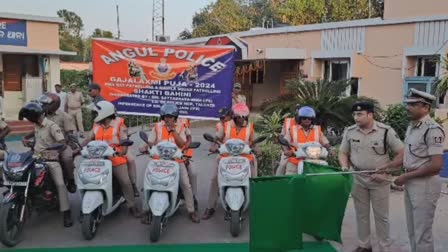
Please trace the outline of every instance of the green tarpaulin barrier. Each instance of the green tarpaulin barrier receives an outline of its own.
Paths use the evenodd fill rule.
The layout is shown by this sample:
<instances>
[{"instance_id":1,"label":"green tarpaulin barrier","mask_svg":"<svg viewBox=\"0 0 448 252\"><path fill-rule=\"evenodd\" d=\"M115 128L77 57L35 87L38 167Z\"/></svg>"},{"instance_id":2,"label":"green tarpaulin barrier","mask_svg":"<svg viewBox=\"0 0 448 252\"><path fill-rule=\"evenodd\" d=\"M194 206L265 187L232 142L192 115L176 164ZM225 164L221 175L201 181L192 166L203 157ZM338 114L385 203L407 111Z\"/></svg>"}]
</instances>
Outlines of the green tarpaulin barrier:
<instances>
[{"instance_id":1,"label":"green tarpaulin barrier","mask_svg":"<svg viewBox=\"0 0 448 252\"><path fill-rule=\"evenodd\" d=\"M336 168L308 163L304 164L304 175L277 177L266 177L251 179L250 243L251 252L284 252L302 248L302 234L306 233L323 239L341 242L341 229L347 203L351 188L352 178L348 175L305 176L311 173L324 173L340 171Z\"/></svg>"},{"instance_id":2,"label":"green tarpaulin barrier","mask_svg":"<svg viewBox=\"0 0 448 252\"><path fill-rule=\"evenodd\" d=\"M238 244L234 243L229 243L227 244L193 244L155 245L125 246L92 247L70 248L54 248L50 249L46 248L26 249L9 249L9 251L28 252L123 252L121 251L130 252L249 252L249 244L245 243ZM305 249L297 252L337 252L329 243L305 242L303 248Z\"/></svg>"},{"instance_id":3,"label":"green tarpaulin barrier","mask_svg":"<svg viewBox=\"0 0 448 252\"><path fill-rule=\"evenodd\" d=\"M251 204L250 209L250 252L284 252L303 247L302 238L302 233L303 221L301 213L303 211L300 204L292 204L291 195L297 195L304 190L305 177L294 178L294 184L291 185L292 177L262 177L251 180L250 189Z\"/></svg>"},{"instance_id":4,"label":"green tarpaulin barrier","mask_svg":"<svg viewBox=\"0 0 448 252\"><path fill-rule=\"evenodd\" d=\"M342 242L341 237L341 229L347 203L351 191L352 179L351 175L326 175L324 176L307 176L303 194L305 205L303 215L305 216L303 224L303 231L308 234L339 242ZM333 172L341 171L340 169L328 166L324 166L305 162L304 167L304 174L314 173Z\"/></svg>"}]
</instances>

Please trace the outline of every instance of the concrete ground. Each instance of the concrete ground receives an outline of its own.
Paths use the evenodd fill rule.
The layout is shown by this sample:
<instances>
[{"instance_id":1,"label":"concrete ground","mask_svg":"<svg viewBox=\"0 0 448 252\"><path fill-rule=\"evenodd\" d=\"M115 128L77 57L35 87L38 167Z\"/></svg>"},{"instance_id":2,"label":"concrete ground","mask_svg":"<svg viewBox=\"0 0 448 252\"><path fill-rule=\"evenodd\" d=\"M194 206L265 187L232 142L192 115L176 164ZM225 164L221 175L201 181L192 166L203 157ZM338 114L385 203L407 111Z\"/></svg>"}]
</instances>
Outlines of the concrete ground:
<instances>
[{"instance_id":1,"label":"concrete ground","mask_svg":"<svg viewBox=\"0 0 448 252\"><path fill-rule=\"evenodd\" d=\"M122 206L121 211L112 214L104 219L94 240L86 242L82 237L80 224L76 222L72 228L63 228L62 223L62 216L56 212L46 213L39 216L35 213L25 229L23 242L17 248L72 247L112 245L150 244L149 237L149 226L142 225L138 219L131 218ZM207 221L203 221L199 224L194 224L189 221L186 211L182 208L169 222L161 237L159 244L188 243L228 243L247 242L249 238L249 230L248 221L244 222L242 234L237 238L232 238L229 232L228 223L224 221L223 212L220 208L213 219ZM211 171L214 156L207 156L209 144L202 140L202 134L208 131L212 132L213 128L204 128L200 127L192 129L194 140L204 143L195 153L195 162L199 175L198 181L199 191L198 196L201 215L206 205ZM391 196L390 213L392 237L394 241L392 251L397 252L409 251L409 244L407 236L406 222L402 192L393 192ZM436 252L448 252L448 197L444 194L439 201L434 228ZM357 247L355 214L352 201L350 200L347 208L343 226L343 244L332 243L340 251L351 251ZM142 188L142 180L146 163L148 159L143 156L137 159L138 171L138 186ZM72 194L70 197L73 213L79 213L80 199L78 194ZM7 142L9 150L24 150L19 142ZM137 142L132 148L133 153L137 153L137 147L143 143L134 134L133 138ZM375 244L375 236L373 233L373 243ZM373 251L378 251L376 245ZM0 245L0 250L5 248ZM372 219L372 231L374 226ZM332 211L330 207L327 211Z\"/></svg>"}]
</instances>

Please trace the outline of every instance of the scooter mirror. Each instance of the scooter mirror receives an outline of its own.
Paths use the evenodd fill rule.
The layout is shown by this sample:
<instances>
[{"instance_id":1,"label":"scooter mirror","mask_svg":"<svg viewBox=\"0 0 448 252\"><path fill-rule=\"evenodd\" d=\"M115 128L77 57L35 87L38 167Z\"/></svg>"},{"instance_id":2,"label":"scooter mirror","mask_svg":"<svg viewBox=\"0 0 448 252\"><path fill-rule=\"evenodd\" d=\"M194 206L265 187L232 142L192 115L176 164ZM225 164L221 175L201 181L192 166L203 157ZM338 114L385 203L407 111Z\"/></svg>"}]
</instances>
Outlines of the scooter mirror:
<instances>
[{"instance_id":1,"label":"scooter mirror","mask_svg":"<svg viewBox=\"0 0 448 252\"><path fill-rule=\"evenodd\" d=\"M288 141L287 141L281 134L278 138L279 143L284 146L290 147L290 145Z\"/></svg>"},{"instance_id":2,"label":"scooter mirror","mask_svg":"<svg viewBox=\"0 0 448 252\"><path fill-rule=\"evenodd\" d=\"M139 134L140 138L147 144L149 145L148 138L148 136L144 131L140 131Z\"/></svg>"},{"instance_id":3,"label":"scooter mirror","mask_svg":"<svg viewBox=\"0 0 448 252\"><path fill-rule=\"evenodd\" d=\"M200 147L201 143L199 142L193 142L187 147L190 149L196 149Z\"/></svg>"},{"instance_id":4,"label":"scooter mirror","mask_svg":"<svg viewBox=\"0 0 448 252\"><path fill-rule=\"evenodd\" d=\"M209 133L205 133L204 135L203 133L203 137L206 138L204 139L210 142L215 142L215 138L210 134Z\"/></svg>"},{"instance_id":5,"label":"scooter mirror","mask_svg":"<svg viewBox=\"0 0 448 252\"><path fill-rule=\"evenodd\" d=\"M260 143L266 140L268 138L265 136L259 136L261 137L257 137L253 142L253 145Z\"/></svg>"},{"instance_id":6,"label":"scooter mirror","mask_svg":"<svg viewBox=\"0 0 448 252\"><path fill-rule=\"evenodd\" d=\"M121 140L119 145L125 147L131 146L133 145L133 141L126 139L125 140Z\"/></svg>"}]
</instances>

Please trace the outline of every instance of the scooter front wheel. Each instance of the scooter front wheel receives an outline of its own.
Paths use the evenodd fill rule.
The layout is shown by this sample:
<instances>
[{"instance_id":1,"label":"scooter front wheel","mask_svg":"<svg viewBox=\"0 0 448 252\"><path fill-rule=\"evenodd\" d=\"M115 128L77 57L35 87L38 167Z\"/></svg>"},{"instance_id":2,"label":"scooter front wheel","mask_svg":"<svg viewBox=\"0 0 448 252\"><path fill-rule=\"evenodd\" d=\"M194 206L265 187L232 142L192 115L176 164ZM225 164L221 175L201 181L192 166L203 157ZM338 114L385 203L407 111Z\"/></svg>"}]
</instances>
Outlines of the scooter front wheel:
<instances>
[{"instance_id":1,"label":"scooter front wheel","mask_svg":"<svg viewBox=\"0 0 448 252\"><path fill-rule=\"evenodd\" d=\"M160 238L160 237L162 230L162 224L163 226L162 220L162 216L153 216L152 222L150 230L150 241L153 242L157 242Z\"/></svg>"},{"instance_id":2,"label":"scooter front wheel","mask_svg":"<svg viewBox=\"0 0 448 252\"><path fill-rule=\"evenodd\" d=\"M230 214L230 232L232 236L232 237L236 237L240 234L242 222L241 224L241 218L240 211L231 211Z\"/></svg>"},{"instance_id":3,"label":"scooter front wheel","mask_svg":"<svg viewBox=\"0 0 448 252\"><path fill-rule=\"evenodd\" d=\"M99 207L94 211L88 214L84 214L82 217L82 233L85 239L87 240L91 240L95 237L99 223L99 221L101 213L101 208Z\"/></svg>"}]
</instances>

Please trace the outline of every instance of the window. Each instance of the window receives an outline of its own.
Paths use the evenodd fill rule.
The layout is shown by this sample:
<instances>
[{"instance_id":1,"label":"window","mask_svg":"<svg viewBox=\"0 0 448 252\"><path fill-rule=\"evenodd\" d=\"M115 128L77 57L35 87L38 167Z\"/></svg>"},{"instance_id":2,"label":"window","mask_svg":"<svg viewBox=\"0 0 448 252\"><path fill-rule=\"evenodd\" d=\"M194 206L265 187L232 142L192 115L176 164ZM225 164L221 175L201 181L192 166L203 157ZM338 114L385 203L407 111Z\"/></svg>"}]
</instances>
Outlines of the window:
<instances>
[{"instance_id":1,"label":"window","mask_svg":"<svg viewBox=\"0 0 448 252\"><path fill-rule=\"evenodd\" d=\"M352 82L350 87L350 91L349 95L352 96L358 96L359 86L359 79L357 78L351 78Z\"/></svg>"},{"instance_id":2,"label":"window","mask_svg":"<svg viewBox=\"0 0 448 252\"><path fill-rule=\"evenodd\" d=\"M417 63L416 76L423 77L433 77L438 76L439 65L439 61L438 56L429 56L427 57L421 57L417 58Z\"/></svg>"},{"instance_id":3,"label":"window","mask_svg":"<svg viewBox=\"0 0 448 252\"><path fill-rule=\"evenodd\" d=\"M251 83L254 84L263 84L264 80L264 71L262 70L259 70L251 72Z\"/></svg>"},{"instance_id":4,"label":"window","mask_svg":"<svg viewBox=\"0 0 448 252\"><path fill-rule=\"evenodd\" d=\"M350 67L349 60L329 60L324 62L324 73L323 75L324 79L331 81L346 80L350 78Z\"/></svg>"}]
</instances>

